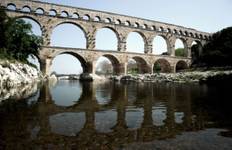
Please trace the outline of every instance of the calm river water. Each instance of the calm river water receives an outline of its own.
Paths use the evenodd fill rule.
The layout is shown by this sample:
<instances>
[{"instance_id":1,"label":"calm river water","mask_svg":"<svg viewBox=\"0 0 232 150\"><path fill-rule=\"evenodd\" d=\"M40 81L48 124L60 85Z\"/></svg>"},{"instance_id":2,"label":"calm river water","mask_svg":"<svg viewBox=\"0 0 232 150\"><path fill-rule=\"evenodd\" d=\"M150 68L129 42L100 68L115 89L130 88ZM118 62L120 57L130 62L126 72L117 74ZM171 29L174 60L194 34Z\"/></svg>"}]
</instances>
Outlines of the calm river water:
<instances>
[{"instance_id":1,"label":"calm river water","mask_svg":"<svg viewBox=\"0 0 232 150\"><path fill-rule=\"evenodd\" d=\"M232 122L231 99L231 90L226 84L218 85L209 85L161 83L137 83L133 82L127 83L107 82L95 83L72 81L60 81L55 85L43 84L31 97L22 99L20 98L11 98L0 103L0 149L11 149L20 150L31 149L35 150L52 149L57 150L62 149L119 149L142 149L202 149L207 150L232 149L231 126Z\"/></svg>"}]
</instances>

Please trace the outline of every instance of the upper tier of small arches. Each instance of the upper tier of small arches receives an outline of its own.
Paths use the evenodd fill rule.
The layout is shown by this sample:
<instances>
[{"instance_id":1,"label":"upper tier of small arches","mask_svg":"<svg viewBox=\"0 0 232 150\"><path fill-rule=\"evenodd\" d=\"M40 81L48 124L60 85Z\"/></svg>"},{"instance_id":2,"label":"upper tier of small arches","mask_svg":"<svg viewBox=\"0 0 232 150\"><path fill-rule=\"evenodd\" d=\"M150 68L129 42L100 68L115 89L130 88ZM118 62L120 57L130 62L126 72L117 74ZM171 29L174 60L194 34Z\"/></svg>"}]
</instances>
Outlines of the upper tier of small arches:
<instances>
[{"instance_id":1,"label":"upper tier of small arches","mask_svg":"<svg viewBox=\"0 0 232 150\"><path fill-rule=\"evenodd\" d=\"M88 21L92 21L102 23L106 23L118 25L133 28L137 28L137 29L153 31L173 34L179 36L183 36L195 38L204 40L208 40L211 38L209 34L205 34L202 32L197 31L193 29L190 29L173 25L168 25L164 23L163 24L158 22L152 21L148 21L141 19L137 19L133 17L124 17L126 16L118 17L121 15L113 15L105 13L94 11L93 13L83 12L83 10L75 9L71 9L68 7L60 7L60 9L59 9L55 7L48 8L50 7L46 7L46 9L42 7L31 7L28 5L16 6L16 4L12 3L7 3L5 7L6 7L6 9L14 11L18 11L26 13L34 13L40 15L47 15L53 17L60 17L78 19ZM37 2L33 2L31 3L35 3ZM46 4L48 3L43 3Z\"/></svg>"}]
</instances>

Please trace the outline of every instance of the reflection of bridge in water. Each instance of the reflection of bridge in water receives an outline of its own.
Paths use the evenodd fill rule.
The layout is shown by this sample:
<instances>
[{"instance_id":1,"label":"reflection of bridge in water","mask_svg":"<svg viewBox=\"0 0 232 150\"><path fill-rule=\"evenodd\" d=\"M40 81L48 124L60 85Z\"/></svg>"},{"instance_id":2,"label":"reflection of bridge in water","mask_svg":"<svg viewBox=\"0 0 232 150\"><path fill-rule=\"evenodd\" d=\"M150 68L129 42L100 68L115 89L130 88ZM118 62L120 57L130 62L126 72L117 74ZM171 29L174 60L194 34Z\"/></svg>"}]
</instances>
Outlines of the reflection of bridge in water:
<instances>
[{"instance_id":1,"label":"reflection of bridge in water","mask_svg":"<svg viewBox=\"0 0 232 150\"><path fill-rule=\"evenodd\" d=\"M44 43L39 55L38 58L40 62L40 66L43 73L48 74L51 66L52 60L59 54L67 53L76 57L81 63L84 73L95 73L96 63L99 57L104 56L108 58L112 63L114 74L127 74L127 64L129 59L134 59L136 62L141 73L153 73L153 69L156 64L160 64L162 72L175 72L176 70L186 68L190 65L191 51L192 44L195 42L199 45L199 51L203 45L210 39L210 34L181 26L165 23L144 19L128 16L93 10L60 5L34 1L2 0L0 3L2 7L6 8L7 14L12 17L23 18L28 18L33 20L38 23L41 29ZM75 48L55 47L50 45L51 36L54 28L65 23L70 23L79 27L83 30L86 40L86 48L83 49ZM115 34L118 40L117 47L117 51L109 51L97 50L95 48L95 41L97 30L104 28L112 30ZM132 32L136 32L142 37L144 45L144 52L143 54L127 52L127 37ZM167 48L167 55L156 55L152 54L153 49L153 41L156 36L162 36L166 42ZM177 39L182 40L184 47L184 57L175 57L175 43Z\"/></svg>"},{"instance_id":2,"label":"reflection of bridge in water","mask_svg":"<svg viewBox=\"0 0 232 150\"><path fill-rule=\"evenodd\" d=\"M135 83L122 85L118 85L112 82L111 89L108 89L111 94L109 103L101 104L95 96L98 88L102 89L110 83L96 84L86 83L88 84L83 84L81 97L71 106L61 106L55 105L56 101L51 94L48 85L45 85L41 88L38 100L28 109L22 113L15 114L14 118L19 118L23 119L19 122L18 126L26 126L31 128L21 132L29 132L29 135L34 134L34 142L40 145L47 144L50 142L54 144L59 141L64 141L65 145L71 145L79 147L94 147L98 148L101 145L107 145L112 148L120 145L134 142L151 141L157 139L171 138L184 131L188 131L201 129L204 125L203 118L199 117L193 113L191 106L191 95L198 93L198 89L192 89L187 86L181 85L176 86L166 84L162 85L150 84L139 84ZM25 116L29 114L37 119L29 120ZM132 96L134 92L137 93L134 98ZM35 133L34 132L35 128L39 130Z\"/></svg>"}]
</instances>

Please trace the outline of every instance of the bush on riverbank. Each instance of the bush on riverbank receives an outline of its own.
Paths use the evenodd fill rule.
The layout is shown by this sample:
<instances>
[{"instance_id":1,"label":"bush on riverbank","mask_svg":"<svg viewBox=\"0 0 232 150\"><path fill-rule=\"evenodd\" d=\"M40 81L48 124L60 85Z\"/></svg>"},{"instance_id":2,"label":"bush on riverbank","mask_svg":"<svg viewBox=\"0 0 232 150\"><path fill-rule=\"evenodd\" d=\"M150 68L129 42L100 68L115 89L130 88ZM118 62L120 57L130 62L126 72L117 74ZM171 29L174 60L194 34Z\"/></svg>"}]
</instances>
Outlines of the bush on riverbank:
<instances>
[{"instance_id":1,"label":"bush on riverbank","mask_svg":"<svg viewBox=\"0 0 232 150\"><path fill-rule=\"evenodd\" d=\"M212 37L209 42L208 42L203 46L202 53L200 56L193 56L194 60L194 64L192 64L196 67L217 67L232 66L232 27L229 27L213 34Z\"/></svg>"},{"instance_id":2,"label":"bush on riverbank","mask_svg":"<svg viewBox=\"0 0 232 150\"><path fill-rule=\"evenodd\" d=\"M6 15L5 11L1 8L0 9L0 59L3 60L15 60L23 62L27 62L27 57L28 59L29 55L33 55L37 56L39 51L38 51L40 47L42 44L42 38L37 36L32 33L32 28L31 24L26 23L24 20L15 18L11 18Z\"/></svg>"}]
</instances>

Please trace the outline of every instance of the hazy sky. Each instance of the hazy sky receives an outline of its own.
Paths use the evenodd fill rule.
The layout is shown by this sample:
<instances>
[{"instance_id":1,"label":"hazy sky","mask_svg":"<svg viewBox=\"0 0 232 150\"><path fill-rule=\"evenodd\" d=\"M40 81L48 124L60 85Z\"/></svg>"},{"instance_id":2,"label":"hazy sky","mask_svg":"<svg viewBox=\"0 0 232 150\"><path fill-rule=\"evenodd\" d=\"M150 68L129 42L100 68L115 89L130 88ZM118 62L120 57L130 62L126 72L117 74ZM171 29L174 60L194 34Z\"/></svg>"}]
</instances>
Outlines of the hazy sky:
<instances>
[{"instance_id":1,"label":"hazy sky","mask_svg":"<svg viewBox=\"0 0 232 150\"><path fill-rule=\"evenodd\" d=\"M55 3L79 7L111 12L144 18L153 20L158 21L170 23L187 27L193 28L201 31L210 32L215 32L221 29L232 25L232 0L162 0L95 0L40 0L42 1L46 1L51 3ZM65 46L85 48L85 42L86 42L82 31L73 25L67 24L63 25L59 26L53 31L53 33L51 41L52 45L61 46ZM56 58L53 62L52 70L62 73L76 73L80 71L80 66L73 68L74 64L72 63L74 62L78 64L80 63L70 56L64 55ZM117 42L114 33L109 30L105 29L101 29L97 34L96 49L116 49L116 44ZM132 32L128 37L127 42L128 43L127 47L128 51L143 52L143 45L141 37ZM155 54L159 54L166 51L166 46L165 42L158 38L153 41L155 51L154 52ZM182 43L178 41L175 47L182 47Z\"/></svg>"}]
</instances>

